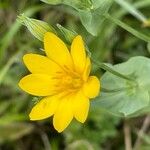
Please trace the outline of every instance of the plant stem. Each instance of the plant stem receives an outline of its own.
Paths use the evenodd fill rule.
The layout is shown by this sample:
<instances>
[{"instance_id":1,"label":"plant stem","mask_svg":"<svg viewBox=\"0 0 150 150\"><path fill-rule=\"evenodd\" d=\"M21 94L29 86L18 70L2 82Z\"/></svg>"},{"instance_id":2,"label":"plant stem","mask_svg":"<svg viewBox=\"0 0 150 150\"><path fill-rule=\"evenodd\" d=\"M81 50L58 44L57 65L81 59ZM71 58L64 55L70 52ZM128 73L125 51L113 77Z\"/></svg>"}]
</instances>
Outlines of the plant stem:
<instances>
[{"instance_id":1,"label":"plant stem","mask_svg":"<svg viewBox=\"0 0 150 150\"><path fill-rule=\"evenodd\" d=\"M150 42L150 37L149 37L146 35L136 30L125 23L121 21L116 18L115 18L108 14L105 14L104 17L112 22L116 24L127 31L140 39L145 41L146 42Z\"/></svg>"},{"instance_id":2,"label":"plant stem","mask_svg":"<svg viewBox=\"0 0 150 150\"><path fill-rule=\"evenodd\" d=\"M108 71L113 74L117 76L130 81L134 81L135 80L131 78L126 75L124 75L114 70L110 67L109 67L103 63L101 63L101 68Z\"/></svg>"},{"instance_id":3,"label":"plant stem","mask_svg":"<svg viewBox=\"0 0 150 150\"><path fill-rule=\"evenodd\" d=\"M127 1L123 0L116 0L114 1L122 7L122 8L126 10L140 21L143 23L143 22L147 21L147 19L134 5Z\"/></svg>"},{"instance_id":4,"label":"plant stem","mask_svg":"<svg viewBox=\"0 0 150 150\"><path fill-rule=\"evenodd\" d=\"M91 58L94 63L102 69L103 69L115 75L116 76L120 77L121 78L132 82L136 84L134 85L137 85L137 82L132 78L126 75L120 73L116 71L110 67L103 63L101 63L97 61L96 61L92 58Z\"/></svg>"},{"instance_id":5,"label":"plant stem","mask_svg":"<svg viewBox=\"0 0 150 150\"><path fill-rule=\"evenodd\" d=\"M126 90L132 89L134 87L130 86L132 87L124 87L116 89L108 89L101 87L101 92L108 93L120 92Z\"/></svg>"}]
</instances>

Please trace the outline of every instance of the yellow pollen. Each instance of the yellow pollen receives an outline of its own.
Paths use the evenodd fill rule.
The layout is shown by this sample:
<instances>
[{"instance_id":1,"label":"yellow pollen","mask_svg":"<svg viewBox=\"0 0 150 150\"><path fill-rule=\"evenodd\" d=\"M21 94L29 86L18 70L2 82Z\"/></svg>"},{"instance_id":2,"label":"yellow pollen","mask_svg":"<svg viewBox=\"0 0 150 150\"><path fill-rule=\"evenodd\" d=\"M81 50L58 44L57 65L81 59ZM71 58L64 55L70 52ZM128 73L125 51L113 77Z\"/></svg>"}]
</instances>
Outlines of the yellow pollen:
<instances>
[{"instance_id":1,"label":"yellow pollen","mask_svg":"<svg viewBox=\"0 0 150 150\"><path fill-rule=\"evenodd\" d=\"M62 81L63 82L61 82L63 87L66 87L66 89L76 89L81 87L83 83L82 79L80 78L82 77L73 76L69 75L65 75L64 77L63 75Z\"/></svg>"}]
</instances>

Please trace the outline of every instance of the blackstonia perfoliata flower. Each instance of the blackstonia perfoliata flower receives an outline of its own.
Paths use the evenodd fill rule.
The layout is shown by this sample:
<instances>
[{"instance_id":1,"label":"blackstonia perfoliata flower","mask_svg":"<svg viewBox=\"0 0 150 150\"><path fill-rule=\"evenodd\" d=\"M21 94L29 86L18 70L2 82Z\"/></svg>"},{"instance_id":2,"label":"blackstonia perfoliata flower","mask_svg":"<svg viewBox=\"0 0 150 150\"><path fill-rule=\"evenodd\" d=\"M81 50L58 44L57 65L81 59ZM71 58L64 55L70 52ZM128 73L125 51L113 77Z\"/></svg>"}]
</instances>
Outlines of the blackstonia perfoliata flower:
<instances>
[{"instance_id":1,"label":"blackstonia perfoliata flower","mask_svg":"<svg viewBox=\"0 0 150 150\"><path fill-rule=\"evenodd\" d=\"M28 54L24 55L23 60L25 64L31 73L20 80L19 85L22 89L30 94L37 96L45 97L33 107L29 116L31 120L41 120L49 117L53 115L53 123L54 127L58 132L62 132L69 124L74 116L79 122L84 123L87 117L89 109L89 99L95 97L99 94L100 86L100 82L96 76L89 76L91 68L91 64L90 59L86 54L84 44L81 36L79 35L74 38L69 52L67 47L62 40L58 38L54 33L47 32L44 37L44 47L46 54L46 56L35 54Z\"/></svg>"}]
</instances>

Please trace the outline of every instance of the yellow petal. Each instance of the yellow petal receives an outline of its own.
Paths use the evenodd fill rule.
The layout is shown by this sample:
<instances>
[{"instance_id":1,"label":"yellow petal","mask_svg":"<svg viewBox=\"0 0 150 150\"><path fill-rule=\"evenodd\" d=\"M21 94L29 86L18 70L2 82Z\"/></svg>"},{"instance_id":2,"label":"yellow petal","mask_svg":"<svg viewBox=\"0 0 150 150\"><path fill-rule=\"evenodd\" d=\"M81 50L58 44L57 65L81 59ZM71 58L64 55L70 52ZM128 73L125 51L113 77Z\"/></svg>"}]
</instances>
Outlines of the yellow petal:
<instances>
[{"instance_id":1,"label":"yellow petal","mask_svg":"<svg viewBox=\"0 0 150 150\"><path fill-rule=\"evenodd\" d=\"M30 120L41 120L49 117L53 115L56 110L58 105L60 101L60 99L58 99L57 94L56 96L52 96L46 97L41 100L39 100L41 101L37 103L32 109L29 116L30 118Z\"/></svg>"},{"instance_id":2,"label":"yellow petal","mask_svg":"<svg viewBox=\"0 0 150 150\"><path fill-rule=\"evenodd\" d=\"M72 105L71 100L66 98L64 99L62 99L57 109L55 115L54 113L53 122L54 127L58 132L62 132L70 123L73 118Z\"/></svg>"},{"instance_id":3,"label":"yellow petal","mask_svg":"<svg viewBox=\"0 0 150 150\"><path fill-rule=\"evenodd\" d=\"M88 115L89 107L90 106L89 99L84 95L83 94L81 91L79 92L74 96L73 100L74 112L74 116L79 122L84 123Z\"/></svg>"},{"instance_id":4,"label":"yellow petal","mask_svg":"<svg viewBox=\"0 0 150 150\"><path fill-rule=\"evenodd\" d=\"M83 91L86 96L90 98L94 98L95 97L99 94L100 88L100 83L99 79L95 76L90 76L87 81L83 86Z\"/></svg>"},{"instance_id":5,"label":"yellow petal","mask_svg":"<svg viewBox=\"0 0 150 150\"><path fill-rule=\"evenodd\" d=\"M91 62L89 57L87 57L85 66L83 74L83 80L86 81L87 81L88 78L91 70Z\"/></svg>"},{"instance_id":6,"label":"yellow petal","mask_svg":"<svg viewBox=\"0 0 150 150\"><path fill-rule=\"evenodd\" d=\"M22 78L19 83L20 88L22 88L22 89L30 94L38 96L45 96L52 95L54 91L55 86L53 85L56 83L55 80L52 79L51 76L39 74L31 74L29 75L28 75Z\"/></svg>"},{"instance_id":7,"label":"yellow petal","mask_svg":"<svg viewBox=\"0 0 150 150\"><path fill-rule=\"evenodd\" d=\"M71 54L74 64L76 72L77 70L79 73L83 73L83 71L85 66L86 60L86 55L84 43L81 36L79 35L75 37L72 43L71 48Z\"/></svg>"},{"instance_id":8,"label":"yellow petal","mask_svg":"<svg viewBox=\"0 0 150 150\"><path fill-rule=\"evenodd\" d=\"M58 64L62 66L63 67L65 66L73 68L72 67L72 59L69 51L66 46L64 42L54 34L50 32L47 32L44 36L44 46L47 56Z\"/></svg>"},{"instance_id":9,"label":"yellow petal","mask_svg":"<svg viewBox=\"0 0 150 150\"><path fill-rule=\"evenodd\" d=\"M56 63L44 56L36 54L27 54L25 55L24 55L23 59L25 64L31 73L44 74L48 74L52 75L56 73L57 72L58 72L62 71L61 67L59 67Z\"/></svg>"}]
</instances>

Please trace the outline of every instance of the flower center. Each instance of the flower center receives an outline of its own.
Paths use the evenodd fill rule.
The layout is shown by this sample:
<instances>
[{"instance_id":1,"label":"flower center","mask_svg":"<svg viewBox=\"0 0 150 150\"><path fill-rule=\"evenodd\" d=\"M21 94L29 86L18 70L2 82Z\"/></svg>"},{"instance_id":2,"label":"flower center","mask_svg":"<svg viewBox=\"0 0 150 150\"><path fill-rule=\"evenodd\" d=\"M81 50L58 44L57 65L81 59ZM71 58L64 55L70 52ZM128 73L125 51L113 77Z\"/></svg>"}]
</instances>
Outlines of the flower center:
<instances>
[{"instance_id":1,"label":"flower center","mask_svg":"<svg viewBox=\"0 0 150 150\"><path fill-rule=\"evenodd\" d=\"M83 83L82 79L80 79L82 78L78 76L74 76L66 75L67 76L63 76L62 81L62 85L67 88L72 89L77 89L81 87Z\"/></svg>"},{"instance_id":2,"label":"flower center","mask_svg":"<svg viewBox=\"0 0 150 150\"><path fill-rule=\"evenodd\" d=\"M59 92L65 92L65 91L69 92L73 92L79 89L83 84L83 80L80 74L67 68L64 72L57 72L57 76L56 74L55 79L57 80L57 84L54 86L56 86L56 90L57 94Z\"/></svg>"}]
</instances>

